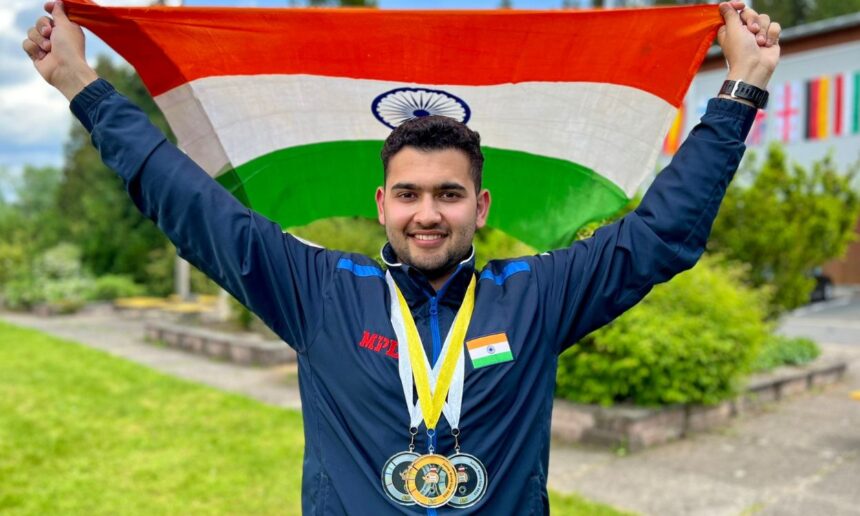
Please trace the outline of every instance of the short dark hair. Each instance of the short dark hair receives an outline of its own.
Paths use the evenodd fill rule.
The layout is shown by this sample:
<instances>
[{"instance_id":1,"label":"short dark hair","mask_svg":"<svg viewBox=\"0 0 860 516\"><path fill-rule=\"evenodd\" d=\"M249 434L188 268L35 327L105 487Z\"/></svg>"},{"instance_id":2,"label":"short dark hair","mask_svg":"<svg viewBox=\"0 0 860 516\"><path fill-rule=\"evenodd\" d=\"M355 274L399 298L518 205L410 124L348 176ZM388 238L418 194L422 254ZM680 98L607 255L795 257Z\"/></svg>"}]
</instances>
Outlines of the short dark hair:
<instances>
[{"instance_id":1,"label":"short dark hair","mask_svg":"<svg viewBox=\"0 0 860 516\"><path fill-rule=\"evenodd\" d=\"M405 147L413 147L423 151L454 149L462 150L470 160L470 171L477 193L481 188L484 157L481 150L479 133L470 129L464 124L450 117L434 115L413 118L399 125L386 139L380 154L383 163L384 173L384 180L387 180L388 165L390 160L394 155Z\"/></svg>"}]
</instances>

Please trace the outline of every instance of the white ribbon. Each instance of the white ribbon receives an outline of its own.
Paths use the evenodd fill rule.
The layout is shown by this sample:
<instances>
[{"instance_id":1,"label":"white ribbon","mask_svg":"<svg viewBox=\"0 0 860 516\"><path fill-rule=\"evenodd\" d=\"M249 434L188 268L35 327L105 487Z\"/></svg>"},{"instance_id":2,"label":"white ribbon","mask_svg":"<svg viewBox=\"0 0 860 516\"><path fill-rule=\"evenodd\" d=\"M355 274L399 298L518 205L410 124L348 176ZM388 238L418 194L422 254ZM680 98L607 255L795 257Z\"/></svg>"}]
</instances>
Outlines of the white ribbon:
<instances>
[{"instance_id":1,"label":"white ribbon","mask_svg":"<svg viewBox=\"0 0 860 516\"><path fill-rule=\"evenodd\" d=\"M408 347L404 321L397 295L397 288L389 271L386 271L386 281L389 289L391 301L391 322L398 340L398 360L399 374L410 419L410 428L418 428L424 418L419 403L414 401L412 365ZM458 429L462 406L464 379L465 350L460 356L456 364L449 389L447 399L443 406L443 413L452 430ZM427 370L430 381L431 393L435 390L436 384L443 360L452 345L452 333L457 320L462 315L459 310L454 321L449 329L439 357L433 368L431 368L422 343L421 347L422 365ZM453 345L465 345L463 343Z\"/></svg>"}]
</instances>

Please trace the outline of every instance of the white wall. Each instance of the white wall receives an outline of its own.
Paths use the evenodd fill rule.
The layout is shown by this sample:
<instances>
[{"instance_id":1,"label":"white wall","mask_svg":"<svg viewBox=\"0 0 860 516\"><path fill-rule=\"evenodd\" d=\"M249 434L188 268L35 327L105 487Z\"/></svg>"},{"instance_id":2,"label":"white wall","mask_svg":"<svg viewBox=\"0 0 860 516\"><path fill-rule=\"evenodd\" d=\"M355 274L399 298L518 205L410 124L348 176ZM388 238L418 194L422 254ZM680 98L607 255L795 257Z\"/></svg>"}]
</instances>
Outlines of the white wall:
<instances>
[{"instance_id":1,"label":"white wall","mask_svg":"<svg viewBox=\"0 0 860 516\"><path fill-rule=\"evenodd\" d=\"M771 101L766 112L762 143L756 144L748 140L748 148L761 152L769 141L781 139L778 122L775 118L778 110L776 93L786 81L800 81L801 85L810 79L842 73L847 73L846 79L853 79L853 74L860 71L860 41L783 56L770 84ZM843 169L860 158L860 134L851 134L851 120L845 120L848 135L833 136L833 116L831 116L829 136L821 140L808 140L803 137L802 126L806 116L805 101L801 99L799 120L801 127L801 140L785 145L789 158L801 164L805 165L822 158L828 151L832 151L837 162ZM686 97L685 135L695 125L707 100L716 95L725 77L725 69L698 73ZM844 99L848 104L847 109L853 109L853 99ZM805 88L800 88L804 99L806 94ZM831 96L831 110L834 104Z\"/></svg>"}]
</instances>

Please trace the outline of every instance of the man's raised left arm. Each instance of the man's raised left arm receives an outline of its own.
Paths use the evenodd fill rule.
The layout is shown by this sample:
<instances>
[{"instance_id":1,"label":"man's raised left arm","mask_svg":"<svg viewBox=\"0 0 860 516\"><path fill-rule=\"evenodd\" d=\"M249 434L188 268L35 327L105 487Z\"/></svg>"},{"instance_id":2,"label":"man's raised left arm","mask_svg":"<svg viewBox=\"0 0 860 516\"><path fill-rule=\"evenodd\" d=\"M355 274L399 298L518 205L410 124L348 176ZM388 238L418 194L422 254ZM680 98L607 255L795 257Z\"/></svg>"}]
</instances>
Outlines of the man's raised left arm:
<instances>
[{"instance_id":1,"label":"man's raised left arm","mask_svg":"<svg viewBox=\"0 0 860 516\"><path fill-rule=\"evenodd\" d=\"M707 111L666 168L659 174L635 210L617 222L599 229L592 238L576 242L569 248L540 256L536 271L543 286L545 310L559 312L548 314L551 320L557 320L558 351L562 351L592 331L609 322L641 300L654 286L693 266L702 254L721 201L745 151L744 141L757 111L752 102L727 95L709 101ZM739 81L764 90L778 62L780 26L767 16L746 8L742 2L732 2L719 5L725 24L718 32L718 39L729 67L727 80Z\"/></svg>"}]
</instances>

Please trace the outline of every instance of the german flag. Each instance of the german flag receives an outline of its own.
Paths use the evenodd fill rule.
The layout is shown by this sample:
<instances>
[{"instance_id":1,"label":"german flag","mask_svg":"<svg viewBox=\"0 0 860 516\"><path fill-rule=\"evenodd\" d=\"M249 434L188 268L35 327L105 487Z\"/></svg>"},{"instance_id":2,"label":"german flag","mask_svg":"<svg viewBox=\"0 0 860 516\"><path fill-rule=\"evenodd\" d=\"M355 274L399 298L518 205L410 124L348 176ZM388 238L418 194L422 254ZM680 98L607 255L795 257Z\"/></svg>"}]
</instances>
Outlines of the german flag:
<instances>
[{"instance_id":1,"label":"german flag","mask_svg":"<svg viewBox=\"0 0 860 516\"><path fill-rule=\"evenodd\" d=\"M831 113L830 105L832 100L832 82L830 78L826 76L822 76L808 81L806 84L806 112L805 135L807 139L813 140L824 139L828 137L829 120Z\"/></svg>"}]
</instances>

